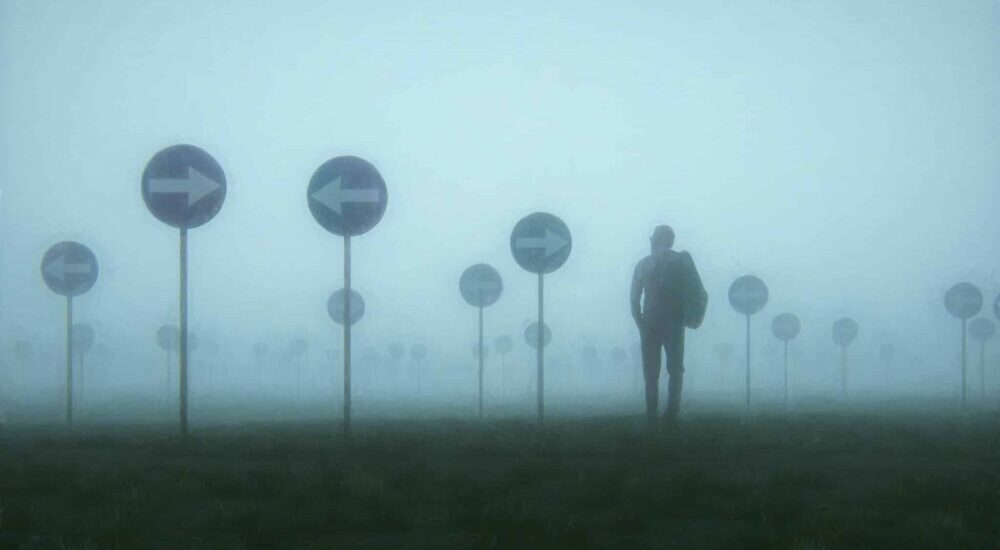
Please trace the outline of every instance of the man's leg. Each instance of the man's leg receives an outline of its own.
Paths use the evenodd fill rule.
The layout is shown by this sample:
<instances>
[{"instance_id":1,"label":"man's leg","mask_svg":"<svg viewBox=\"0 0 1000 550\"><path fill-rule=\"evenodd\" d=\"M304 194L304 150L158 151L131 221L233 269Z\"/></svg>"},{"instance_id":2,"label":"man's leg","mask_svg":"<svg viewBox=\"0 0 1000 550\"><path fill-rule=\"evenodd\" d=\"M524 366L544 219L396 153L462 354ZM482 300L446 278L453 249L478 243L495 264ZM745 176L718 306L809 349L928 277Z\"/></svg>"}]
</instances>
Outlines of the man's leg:
<instances>
[{"instance_id":1,"label":"man's leg","mask_svg":"<svg viewBox=\"0 0 1000 550\"><path fill-rule=\"evenodd\" d=\"M665 344L667 359L667 369L669 377L668 384L668 396L665 417L671 420L675 419L679 411L683 384L684 368L684 327L682 323L677 326L673 326L668 329Z\"/></svg>"},{"instance_id":2,"label":"man's leg","mask_svg":"<svg viewBox=\"0 0 1000 550\"><path fill-rule=\"evenodd\" d=\"M661 366L661 358L662 342L655 332L647 328L640 331L642 357L645 386L645 395L647 411L647 417L651 420L655 419L658 409L658 383Z\"/></svg>"}]
</instances>

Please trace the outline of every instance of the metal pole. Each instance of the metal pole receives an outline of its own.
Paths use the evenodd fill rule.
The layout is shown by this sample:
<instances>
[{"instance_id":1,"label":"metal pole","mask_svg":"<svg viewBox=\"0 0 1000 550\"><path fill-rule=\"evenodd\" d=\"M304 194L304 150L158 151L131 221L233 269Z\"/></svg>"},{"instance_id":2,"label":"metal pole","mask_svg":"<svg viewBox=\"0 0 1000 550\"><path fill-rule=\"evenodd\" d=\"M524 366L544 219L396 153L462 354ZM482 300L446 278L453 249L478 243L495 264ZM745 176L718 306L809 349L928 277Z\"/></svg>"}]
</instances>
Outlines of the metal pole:
<instances>
[{"instance_id":1,"label":"metal pole","mask_svg":"<svg viewBox=\"0 0 1000 550\"><path fill-rule=\"evenodd\" d=\"M344 307L345 307L343 328L344 346L344 429L345 433L350 433L351 417L351 323L352 319L351 310L351 236L344 236L344 282L345 294Z\"/></svg>"},{"instance_id":2,"label":"metal pole","mask_svg":"<svg viewBox=\"0 0 1000 550\"><path fill-rule=\"evenodd\" d=\"M986 396L985 391L985 340L981 341L981 345L980 354L981 358L980 365L980 399L984 401Z\"/></svg>"},{"instance_id":3,"label":"metal pole","mask_svg":"<svg viewBox=\"0 0 1000 550\"><path fill-rule=\"evenodd\" d=\"M841 377L842 379L842 399L846 404L847 398L847 345L842 345Z\"/></svg>"},{"instance_id":4,"label":"metal pole","mask_svg":"<svg viewBox=\"0 0 1000 550\"><path fill-rule=\"evenodd\" d=\"M80 406L83 407L85 399L85 350L79 350L78 357L80 382L79 386L80 398Z\"/></svg>"},{"instance_id":5,"label":"metal pole","mask_svg":"<svg viewBox=\"0 0 1000 550\"><path fill-rule=\"evenodd\" d=\"M179 415L181 435L186 438L188 431L188 374L187 370L188 364L188 277L187 228L180 228L180 289L179 366Z\"/></svg>"},{"instance_id":6,"label":"metal pole","mask_svg":"<svg viewBox=\"0 0 1000 550\"><path fill-rule=\"evenodd\" d=\"M788 408L788 383L789 377L788 366L789 368L788 359L788 340L784 340L784 407L787 412Z\"/></svg>"},{"instance_id":7,"label":"metal pole","mask_svg":"<svg viewBox=\"0 0 1000 550\"><path fill-rule=\"evenodd\" d=\"M72 334L73 314L73 300L72 296L67 296L66 305L66 394L65 401L66 409L65 413L66 423L68 427L72 427L73 419L73 372L72 368L73 346Z\"/></svg>"},{"instance_id":8,"label":"metal pole","mask_svg":"<svg viewBox=\"0 0 1000 550\"><path fill-rule=\"evenodd\" d=\"M966 321L963 317L962 322L962 347L961 345L962 353L961 357L962 377L962 410L965 411L966 407L966 389L967 384L966 379Z\"/></svg>"},{"instance_id":9,"label":"metal pole","mask_svg":"<svg viewBox=\"0 0 1000 550\"><path fill-rule=\"evenodd\" d=\"M537 400L538 424L541 425L544 417L544 403L543 399L544 391L544 302L543 298L544 294L544 278L542 273L538 273L538 306L537 347L536 351L537 355Z\"/></svg>"},{"instance_id":10,"label":"metal pole","mask_svg":"<svg viewBox=\"0 0 1000 550\"><path fill-rule=\"evenodd\" d=\"M745 392L746 394L746 412L749 413L751 408L751 325L751 316L747 313L746 318L746 382Z\"/></svg>"},{"instance_id":11,"label":"metal pole","mask_svg":"<svg viewBox=\"0 0 1000 550\"><path fill-rule=\"evenodd\" d=\"M478 306L478 361L479 365L478 378L478 406L479 418L482 419L483 415L483 380L484 368L483 345L483 306Z\"/></svg>"}]
</instances>

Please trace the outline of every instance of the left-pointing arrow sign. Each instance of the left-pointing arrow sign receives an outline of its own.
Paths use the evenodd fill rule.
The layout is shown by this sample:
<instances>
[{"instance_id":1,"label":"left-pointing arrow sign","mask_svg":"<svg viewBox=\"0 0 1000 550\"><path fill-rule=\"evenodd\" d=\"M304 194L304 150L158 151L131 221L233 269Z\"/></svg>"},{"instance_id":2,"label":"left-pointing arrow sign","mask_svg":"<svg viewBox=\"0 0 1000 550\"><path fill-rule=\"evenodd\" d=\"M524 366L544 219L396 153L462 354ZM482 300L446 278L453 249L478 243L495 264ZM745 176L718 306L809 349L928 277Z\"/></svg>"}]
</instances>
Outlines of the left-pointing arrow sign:
<instances>
[{"instance_id":1,"label":"left-pointing arrow sign","mask_svg":"<svg viewBox=\"0 0 1000 550\"><path fill-rule=\"evenodd\" d=\"M187 166L187 177L176 179L149 179L149 191L154 194L187 194L187 206L192 206L209 195L221 188L219 183L206 176L192 166Z\"/></svg>"},{"instance_id":2,"label":"left-pointing arrow sign","mask_svg":"<svg viewBox=\"0 0 1000 550\"><path fill-rule=\"evenodd\" d=\"M87 275L91 274L93 270L93 266L88 263L67 263L65 256L59 256L55 259L47 264L43 267L44 272L61 282L65 282L66 275Z\"/></svg>"},{"instance_id":3,"label":"left-pointing arrow sign","mask_svg":"<svg viewBox=\"0 0 1000 550\"><path fill-rule=\"evenodd\" d=\"M311 197L335 213L341 215L345 203L378 203L381 199L380 190L369 188L356 189L343 187L343 180L340 175L332 181L324 185L312 193Z\"/></svg>"}]
</instances>

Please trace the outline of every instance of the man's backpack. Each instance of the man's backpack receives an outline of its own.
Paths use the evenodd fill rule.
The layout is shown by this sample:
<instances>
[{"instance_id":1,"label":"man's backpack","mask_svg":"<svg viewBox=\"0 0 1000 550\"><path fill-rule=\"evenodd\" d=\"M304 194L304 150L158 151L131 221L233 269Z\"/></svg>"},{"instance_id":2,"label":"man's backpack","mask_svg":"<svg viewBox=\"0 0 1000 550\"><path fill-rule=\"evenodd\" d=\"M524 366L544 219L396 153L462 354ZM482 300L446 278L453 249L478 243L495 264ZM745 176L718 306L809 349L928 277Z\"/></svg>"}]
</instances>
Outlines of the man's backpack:
<instances>
[{"instance_id":1,"label":"man's backpack","mask_svg":"<svg viewBox=\"0 0 1000 550\"><path fill-rule=\"evenodd\" d=\"M655 257L652 271L649 276L649 285L647 289L647 312L655 316L664 315L681 320L686 327L696 329L702 324L707 305L707 294L689 252L671 252L667 254Z\"/></svg>"},{"instance_id":2,"label":"man's backpack","mask_svg":"<svg viewBox=\"0 0 1000 550\"><path fill-rule=\"evenodd\" d=\"M684 323L687 328L696 329L700 327L703 321L707 308L708 297L699 274L689 252L681 252L685 275L684 309Z\"/></svg>"}]
</instances>

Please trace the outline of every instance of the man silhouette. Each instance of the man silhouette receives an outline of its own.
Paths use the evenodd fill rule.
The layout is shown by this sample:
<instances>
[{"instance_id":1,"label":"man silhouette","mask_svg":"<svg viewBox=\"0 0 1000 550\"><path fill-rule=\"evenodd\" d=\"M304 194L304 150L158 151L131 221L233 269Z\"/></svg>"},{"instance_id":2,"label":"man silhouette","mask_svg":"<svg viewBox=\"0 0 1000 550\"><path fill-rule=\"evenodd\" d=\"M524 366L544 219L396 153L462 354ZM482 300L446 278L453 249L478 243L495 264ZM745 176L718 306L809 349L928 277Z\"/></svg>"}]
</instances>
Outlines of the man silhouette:
<instances>
[{"instance_id":1,"label":"man silhouette","mask_svg":"<svg viewBox=\"0 0 1000 550\"><path fill-rule=\"evenodd\" d=\"M707 295L690 254L673 250L675 235L671 227L663 225L656 227L651 238L651 254L638 262L634 272L630 296L631 310L640 334L647 413L647 419L651 423L655 420L658 410L658 387L661 364L661 354L664 349L667 355L668 397L663 420L669 425L674 425L679 411L684 370L684 333L686 327L697 328L702 322L707 302Z\"/></svg>"}]
</instances>

